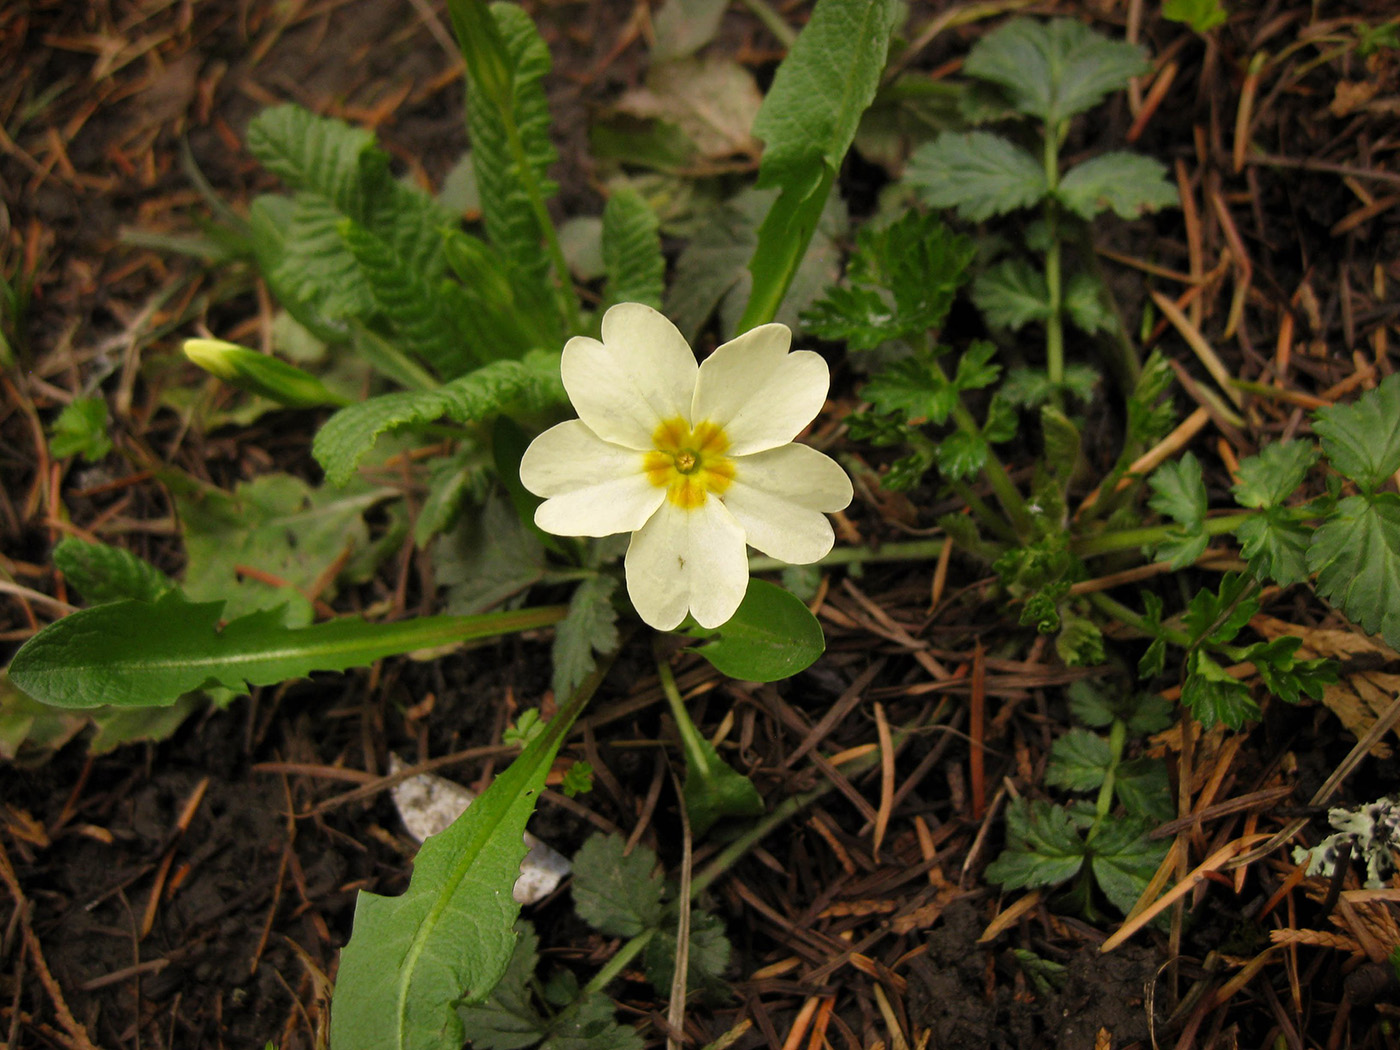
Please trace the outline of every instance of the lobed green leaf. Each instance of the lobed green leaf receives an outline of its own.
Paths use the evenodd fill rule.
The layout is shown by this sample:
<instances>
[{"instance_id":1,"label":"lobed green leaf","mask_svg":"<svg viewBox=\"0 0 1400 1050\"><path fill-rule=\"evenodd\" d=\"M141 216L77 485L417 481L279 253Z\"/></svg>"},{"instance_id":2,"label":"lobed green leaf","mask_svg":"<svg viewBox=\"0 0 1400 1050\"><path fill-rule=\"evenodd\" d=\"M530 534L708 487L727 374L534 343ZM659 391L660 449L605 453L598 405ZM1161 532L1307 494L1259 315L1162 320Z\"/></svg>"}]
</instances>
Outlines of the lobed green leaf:
<instances>
[{"instance_id":1,"label":"lobed green leaf","mask_svg":"<svg viewBox=\"0 0 1400 1050\"><path fill-rule=\"evenodd\" d=\"M969 221L978 222L1039 203L1048 192L1044 169L1027 151L999 135L983 131L941 134L936 140L921 147L911 156L905 179L918 189L926 202L936 208L956 208L961 216Z\"/></svg>"},{"instance_id":2,"label":"lobed green leaf","mask_svg":"<svg viewBox=\"0 0 1400 1050\"><path fill-rule=\"evenodd\" d=\"M1377 489L1400 468L1400 372L1386 377L1376 389L1365 393L1352 403L1318 410L1314 418L1314 431L1320 436L1323 451L1333 467L1368 491Z\"/></svg>"},{"instance_id":3,"label":"lobed green leaf","mask_svg":"<svg viewBox=\"0 0 1400 1050\"><path fill-rule=\"evenodd\" d=\"M1108 208L1125 220L1178 204L1178 191L1168 179L1166 169L1158 160L1136 153L1116 151L1100 155L1078 164L1062 176L1054 195L1069 210L1087 221Z\"/></svg>"},{"instance_id":4,"label":"lobed green leaf","mask_svg":"<svg viewBox=\"0 0 1400 1050\"><path fill-rule=\"evenodd\" d=\"M1316 591L1369 634L1380 633L1391 647L1400 647L1400 496L1387 492L1341 499L1333 515L1315 529L1307 556L1309 570L1317 574Z\"/></svg>"}]
</instances>

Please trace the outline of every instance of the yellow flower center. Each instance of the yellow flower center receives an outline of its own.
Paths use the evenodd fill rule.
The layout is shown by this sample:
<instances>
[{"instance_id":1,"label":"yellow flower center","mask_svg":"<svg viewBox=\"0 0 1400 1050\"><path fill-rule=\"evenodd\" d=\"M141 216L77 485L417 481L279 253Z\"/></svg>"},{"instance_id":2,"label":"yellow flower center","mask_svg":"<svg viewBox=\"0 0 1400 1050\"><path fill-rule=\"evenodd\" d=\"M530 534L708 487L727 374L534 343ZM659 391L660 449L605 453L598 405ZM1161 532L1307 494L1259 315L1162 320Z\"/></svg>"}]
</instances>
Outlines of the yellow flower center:
<instances>
[{"instance_id":1,"label":"yellow flower center","mask_svg":"<svg viewBox=\"0 0 1400 1050\"><path fill-rule=\"evenodd\" d=\"M653 435L654 450L645 454L644 466L649 480L655 485L666 489L667 500L688 511L703 506L710 493L721 494L728 488L734 476L734 465L724 454L731 445L722 427L708 421L699 423L692 429L680 417L660 423Z\"/></svg>"}]
</instances>

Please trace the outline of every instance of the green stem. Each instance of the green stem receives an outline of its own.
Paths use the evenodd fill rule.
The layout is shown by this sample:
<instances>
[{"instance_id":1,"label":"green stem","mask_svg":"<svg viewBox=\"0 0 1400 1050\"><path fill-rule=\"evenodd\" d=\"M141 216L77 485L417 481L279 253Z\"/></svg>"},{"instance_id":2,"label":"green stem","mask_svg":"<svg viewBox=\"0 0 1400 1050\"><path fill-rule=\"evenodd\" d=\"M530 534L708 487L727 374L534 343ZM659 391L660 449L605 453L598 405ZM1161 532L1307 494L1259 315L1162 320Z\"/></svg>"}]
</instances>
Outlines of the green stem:
<instances>
[{"instance_id":1,"label":"green stem","mask_svg":"<svg viewBox=\"0 0 1400 1050\"><path fill-rule=\"evenodd\" d=\"M1015 531L1023 537L1028 536L1032 528L1032 522L1023 497L1010 478L1009 474L988 443L987 458L982 467L982 471L993 492L1008 515ZM973 436L981 438L981 428L960 400L955 403L953 417L958 427Z\"/></svg>"},{"instance_id":2,"label":"green stem","mask_svg":"<svg viewBox=\"0 0 1400 1050\"><path fill-rule=\"evenodd\" d=\"M1096 814L1094 826L1089 835L1092 839L1093 832L1111 811L1116 777L1116 771L1121 762L1126 739L1126 723L1121 719L1114 719L1110 732L1111 759L1105 774L1105 778L1096 801Z\"/></svg>"},{"instance_id":3,"label":"green stem","mask_svg":"<svg viewBox=\"0 0 1400 1050\"><path fill-rule=\"evenodd\" d=\"M1192 638L1186 632L1166 626L1153 626L1145 617L1123 604L1111 598L1104 592L1094 592L1087 595L1092 605L1113 619L1135 630L1148 637L1161 637L1170 643L1182 648L1190 648Z\"/></svg>"},{"instance_id":4,"label":"green stem","mask_svg":"<svg viewBox=\"0 0 1400 1050\"><path fill-rule=\"evenodd\" d=\"M879 547L838 547L814 564L829 567L861 563L872 563L935 560L940 554L945 542L942 538L884 544ZM772 572L789 567L791 563L764 556L754 556L749 559L750 573Z\"/></svg>"},{"instance_id":5,"label":"green stem","mask_svg":"<svg viewBox=\"0 0 1400 1050\"><path fill-rule=\"evenodd\" d=\"M578 334L582 329L579 302L557 232L546 205L539 182L528 160L522 137L514 117L513 109L506 108L502 111L511 153L518 170L546 245L556 277L556 296L564 312L569 335Z\"/></svg>"},{"instance_id":6,"label":"green stem","mask_svg":"<svg viewBox=\"0 0 1400 1050\"><path fill-rule=\"evenodd\" d=\"M1078 557L1085 558L1154 545L1167 539L1175 531L1181 528L1175 524L1165 524L1109 532L1072 541L1071 549ZM1251 510L1206 519L1203 524L1203 532L1209 536L1217 536L1232 532L1260 512Z\"/></svg>"},{"instance_id":7,"label":"green stem","mask_svg":"<svg viewBox=\"0 0 1400 1050\"><path fill-rule=\"evenodd\" d=\"M658 649L656 656L656 665L661 686L671 712L681 736L687 764L687 769L706 779L711 776L707 755L699 743L702 738L687 710L668 662Z\"/></svg>"},{"instance_id":8,"label":"green stem","mask_svg":"<svg viewBox=\"0 0 1400 1050\"><path fill-rule=\"evenodd\" d=\"M651 928L629 939L618 950L583 988L568 1009L572 1009L594 995L601 994L609 983L618 976L635 957L645 948L656 932L656 928Z\"/></svg>"},{"instance_id":9,"label":"green stem","mask_svg":"<svg viewBox=\"0 0 1400 1050\"><path fill-rule=\"evenodd\" d=\"M1046 320L1047 375L1055 391L1055 404L1062 401L1060 390L1064 380L1064 349L1061 262L1057 207L1054 195L1059 183L1058 153L1061 125L1046 125L1044 141L1043 161L1047 192L1043 209L1048 243L1045 256L1045 272L1048 294L1049 313Z\"/></svg>"},{"instance_id":10,"label":"green stem","mask_svg":"<svg viewBox=\"0 0 1400 1050\"><path fill-rule=\"evenodd\" d=\"M1013 529L964 481L950 481L950 487L968 506L981 523L991 532L1013 545L1019 545L1019 538Z\"/></svg>"}]
</instances>

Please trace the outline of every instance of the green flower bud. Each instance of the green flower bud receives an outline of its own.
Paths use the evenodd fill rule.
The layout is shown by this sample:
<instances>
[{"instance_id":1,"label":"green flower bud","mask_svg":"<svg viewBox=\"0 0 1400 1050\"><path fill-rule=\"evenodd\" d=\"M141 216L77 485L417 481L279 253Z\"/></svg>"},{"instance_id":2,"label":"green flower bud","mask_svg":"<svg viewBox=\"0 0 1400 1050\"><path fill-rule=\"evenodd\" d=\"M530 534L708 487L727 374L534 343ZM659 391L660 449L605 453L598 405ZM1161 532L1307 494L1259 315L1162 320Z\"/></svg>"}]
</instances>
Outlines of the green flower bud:
<instances>
[{"instance_id":1,"label":"green flower bud","mask_svg":"<svg viewBox=\"0 0 1400 1050\"><path fill-rule=\"evenodd\" d=\"M302 408L345 405L347 401L328 390L317 378L302 370L273 357L222 340L210 339L189 339L184 342L183 349L187 358L208 372L236 388L260 395L287 407Z\"/></svg>"}]
</instances>

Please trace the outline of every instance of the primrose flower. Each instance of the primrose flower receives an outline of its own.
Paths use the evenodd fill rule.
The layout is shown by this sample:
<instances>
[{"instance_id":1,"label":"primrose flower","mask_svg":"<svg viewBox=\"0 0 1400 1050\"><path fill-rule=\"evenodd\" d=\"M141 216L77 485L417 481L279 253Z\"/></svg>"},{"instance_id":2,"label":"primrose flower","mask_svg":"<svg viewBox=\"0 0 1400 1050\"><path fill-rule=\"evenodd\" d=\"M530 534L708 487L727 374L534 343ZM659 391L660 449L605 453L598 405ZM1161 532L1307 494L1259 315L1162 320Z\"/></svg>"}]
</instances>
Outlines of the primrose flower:
<instances>
[{"instance_id":1,"label":"primrose flower","mask_svg":"<svg viewBox=\"0 0 1400 1050\"><path fill-rule=\"evenodd\" d=\"M563 384L580 418L559 424L538 436L526 451L519 469L524 487L545 499L534 516L541 529L559 535L597 537L631 531L625 566L628 592L643 621L660 630L674 629L689 612L702 627L714 628L729 620L743 599L748 583L746 544L778 560L796 564L814 563L832 550L834 533L824 514L846 508L852 497L852 484L834 460L792 439L815 418L826 398L830 378L824 359L810 351L789 352L791 331L781 323L759 326L721 346L700 365L675 325L643 304L625 303L609 308L602 321L602 341L576 336L565 345L561 364Z\"/></svg>"}]
</instances>

